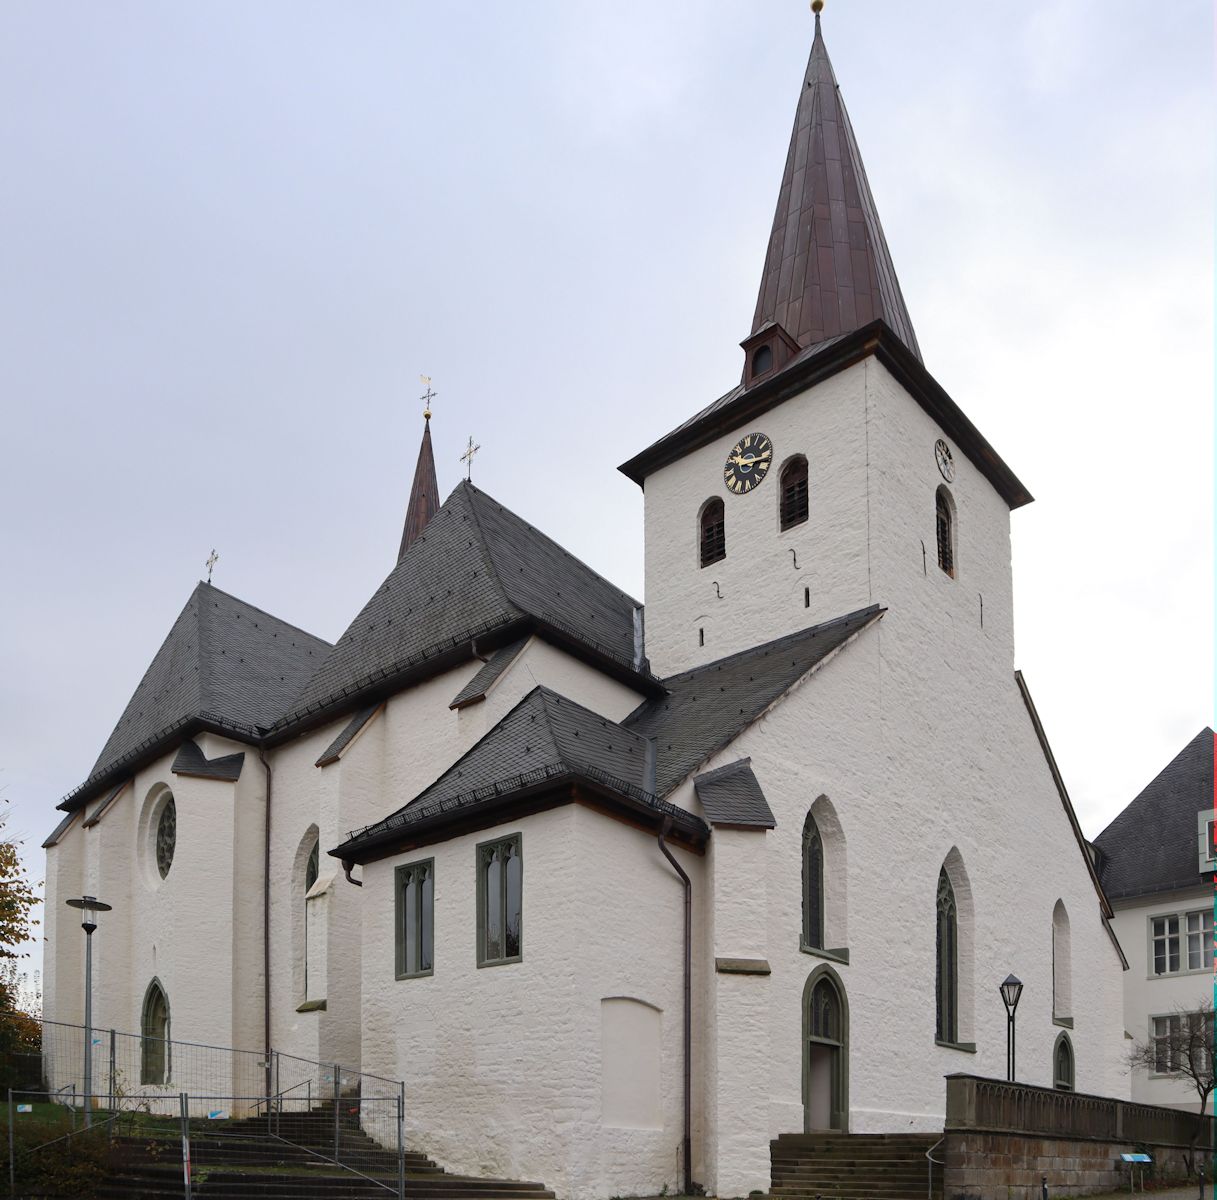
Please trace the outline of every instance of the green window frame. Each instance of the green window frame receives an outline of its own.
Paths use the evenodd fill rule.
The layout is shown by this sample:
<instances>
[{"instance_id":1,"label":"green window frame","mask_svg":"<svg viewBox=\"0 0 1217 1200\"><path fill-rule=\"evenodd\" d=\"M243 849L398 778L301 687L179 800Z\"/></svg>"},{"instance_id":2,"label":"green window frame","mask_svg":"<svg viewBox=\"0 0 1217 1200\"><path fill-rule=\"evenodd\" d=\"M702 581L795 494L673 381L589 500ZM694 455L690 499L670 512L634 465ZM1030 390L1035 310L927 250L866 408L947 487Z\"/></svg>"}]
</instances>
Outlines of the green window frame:
<instances>
[{"instance_id":1,"label":"green window frame","mask_svg":"<svg viewBox=\"0 0 1217 1200\"><path fill-rule=\"evenodd\" d=\"M476 848L477 896L477 963L479 967L503 965L522 961L522 921L523 899L522 837L519 833L479 844Z\"/></svg>"},{"instance_id":2,"label":"green window frame","mask_svg":"<svg viewBox=\"0 0 1217 1200\"><path fill-rule=\"evenodd\" d=\"M434 968L434 858L398 866L395 871L395 971L397 980L432 976Z\"/></svg>"}]
</instances>

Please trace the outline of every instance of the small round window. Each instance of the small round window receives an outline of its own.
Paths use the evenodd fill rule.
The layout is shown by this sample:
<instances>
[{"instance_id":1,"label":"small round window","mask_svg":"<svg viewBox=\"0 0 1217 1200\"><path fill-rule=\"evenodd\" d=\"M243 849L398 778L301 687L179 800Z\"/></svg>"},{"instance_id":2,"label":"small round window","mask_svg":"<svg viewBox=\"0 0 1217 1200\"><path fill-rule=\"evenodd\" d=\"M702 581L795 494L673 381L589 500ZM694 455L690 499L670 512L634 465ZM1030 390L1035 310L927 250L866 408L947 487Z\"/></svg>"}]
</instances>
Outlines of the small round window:
<instances>
[{"instance_id":1,"label":"small round window","mask_svg":"<svg viewBox=\"0 0 1217 1200\"><path fill-rule=\"evenodd\" d=\"M172 865L176 844L176 811L174 798L170 793L162 807L157 821L155 842L157 867L162 878L166 877Z\"/></svg>"}]
</instances>

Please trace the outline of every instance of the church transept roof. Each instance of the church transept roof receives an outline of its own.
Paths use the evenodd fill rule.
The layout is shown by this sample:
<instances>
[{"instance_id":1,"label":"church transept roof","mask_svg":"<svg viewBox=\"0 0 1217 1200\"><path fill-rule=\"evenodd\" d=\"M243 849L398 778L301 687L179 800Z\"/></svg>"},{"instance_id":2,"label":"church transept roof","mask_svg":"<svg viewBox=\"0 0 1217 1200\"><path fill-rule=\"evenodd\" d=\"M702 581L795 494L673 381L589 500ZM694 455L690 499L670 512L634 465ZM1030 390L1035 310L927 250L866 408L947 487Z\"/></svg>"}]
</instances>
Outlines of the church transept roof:
<instances>
[{"instance_id":1,"label":"church transept roof","mask_svg":"<svg viewBox=\"0 0 1217 1200\"><path fill-rule=\"evenodd\" d=\"M60 808L76 808L117 778L198 730L208 728L251 741L280 717L330 650L330 644L202 581L195 589L142 678L84 784L61 802Z\"/></svg>"},{"instance_id":2,"label":"church transept roof","mask_svg":"<svg viewBox=\"0 0 1217 1200\"><path fill-rule=\"evenodd\" d=\"M282 730L390 693L411 671L438 667L448 655L467 661L473 640L484 653L531 630L540 632L633 683L658 687L639 654L635 615L641 605L532 526L466 480L462 480L337 643L279 725Z\"/></svg>"}]
</instances>

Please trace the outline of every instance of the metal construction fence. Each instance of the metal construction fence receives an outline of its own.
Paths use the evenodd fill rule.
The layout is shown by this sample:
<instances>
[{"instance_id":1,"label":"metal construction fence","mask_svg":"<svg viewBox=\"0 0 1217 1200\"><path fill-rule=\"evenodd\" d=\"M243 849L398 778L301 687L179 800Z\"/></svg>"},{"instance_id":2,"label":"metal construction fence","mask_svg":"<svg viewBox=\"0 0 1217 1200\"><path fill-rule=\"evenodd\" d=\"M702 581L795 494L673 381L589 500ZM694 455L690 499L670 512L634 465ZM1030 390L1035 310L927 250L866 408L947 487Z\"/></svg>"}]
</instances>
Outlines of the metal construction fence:
<instances>
[{"instance_id":1,"label":"metal construction fence","mask_svg":"<svg viewBox=\"0 0 1217 1200\"><path fill-rule=\"evenodd\" d=\"M18 1184L58 1157L103 1148L108 1169L122 1169L156 1181L158 1188L191 1196L199 1181L216 1175L250 1176L273 1167L276 1172L305 1179L324 1175L359 1176L398 1197L405 1196L404 1085L397 1081L276 1051L252 1052L166 1039L153 1039L106 1030L85 1031L83 1027L0 1012L0 1103L7 1102L7 1166L9 1195L17 1195ZM83 1087L86 1040L91 1070L91 1095L86 1098Z\"/></svg>"}]
</instances>

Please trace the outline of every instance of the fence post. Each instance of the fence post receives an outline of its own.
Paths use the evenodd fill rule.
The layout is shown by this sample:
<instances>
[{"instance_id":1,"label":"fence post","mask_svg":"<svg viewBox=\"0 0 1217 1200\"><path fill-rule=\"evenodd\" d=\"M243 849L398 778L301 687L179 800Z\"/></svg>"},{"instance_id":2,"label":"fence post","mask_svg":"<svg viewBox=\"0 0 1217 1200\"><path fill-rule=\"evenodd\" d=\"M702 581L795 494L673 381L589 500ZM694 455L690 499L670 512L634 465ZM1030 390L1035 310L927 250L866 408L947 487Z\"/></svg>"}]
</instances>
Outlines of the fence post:
<instances>
[{"instance_id":1,"label":"fence post","mask_svg":"<svg viewBox=\"0 0 1217 1200\"><path fill-rule=\"evenodd\" d=\"M10 1196L15 1196L15 1150L13 1090L8 1088L8 1130L9 1188Z\"/></svg>"},{"instance_id":2,"label":"fence post","mask_svg":"<svg viewBox=\"0 0 1217 1200\"><path fill-rule=\"evenodd\" d=\"M405 1194L405 1162L404 1139L404 1081L399 1086L399 1093L397 1097L397 1139L398 1161L398 1200L404 1200Z\"/></svg>"},{"instance_id":3,"label":"fence post","mask_svg":"<svg viewBox=\"0 0 1217 1200\"><path fill-rule=\"evenodd\" d=\"M280 1064L280 1051L274 1051L274 1084L275 1100L274 1135L278 1135L280 1131L280 1117L283 1101L280 1087L281 1083Z\"/></svg>"},{"instance_id":4,"label":"fence post","mask_svg":"<svg viewBox=\"0 0 1217 1200\"><path fill-rule=\"evenodd\" d=\"M340 1067L337 1063L333 1065L333 1097L334 1119L334 1161L339 1163L340 1111Z\"/></svg>"},{"instance_id":5,"label":"fence post","mask_svg":"<svg viewBox=\"0 0 1217 1200\"><path fill-rule=\"evenodd\" d=\"M116 1107L116 1031L112 1028L109 1032L109 1090L110 1106L112 1110Z\"/></svg>"},{"instance_id":6,"label":"fence post","mask_svg":"<svg viewBox=\"0 0 1217 1200\"><path fill-rule=\"evenodd\" d=\"M183 1092L179 1094L181 1116L181 1132L183 1175L184 1181L184 1194L187 1200L192 1197L192 1178L189 1127L189 1105L187 1093Z\"/></svg>"}]
</instances>

